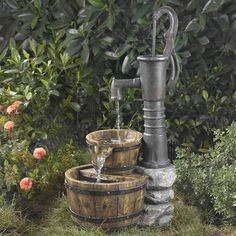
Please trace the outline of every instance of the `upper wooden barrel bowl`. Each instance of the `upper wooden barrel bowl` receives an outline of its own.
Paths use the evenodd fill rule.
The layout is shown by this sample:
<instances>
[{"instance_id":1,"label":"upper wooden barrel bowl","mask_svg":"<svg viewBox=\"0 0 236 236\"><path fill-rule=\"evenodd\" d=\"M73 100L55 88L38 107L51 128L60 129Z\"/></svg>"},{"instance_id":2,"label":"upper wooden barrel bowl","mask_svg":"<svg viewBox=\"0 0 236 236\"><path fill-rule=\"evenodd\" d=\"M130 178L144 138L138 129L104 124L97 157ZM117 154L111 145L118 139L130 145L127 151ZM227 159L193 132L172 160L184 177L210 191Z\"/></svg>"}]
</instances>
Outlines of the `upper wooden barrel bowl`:
<instances>
[{"instance_id":1,"label":"upper wooden barrel bowl","mask_svg":"<svg viewBox=\"0 0 236 236\"><path fill-rule=\"evenodd\" d=\"M106 130L101 130L90 133L86 136L86 141L88 145L91 152L93 165L96 166L97 158L98 155L101 155L101 152L105 150L107 157L104 166L102 170L103 173L124 174L131 173L137 164L138 159L143 136L140 132L132 130L124 129L116 130L118 129L110 129ZM120 136L120 142L118 140Z\"/></svg>"}]
</instances>

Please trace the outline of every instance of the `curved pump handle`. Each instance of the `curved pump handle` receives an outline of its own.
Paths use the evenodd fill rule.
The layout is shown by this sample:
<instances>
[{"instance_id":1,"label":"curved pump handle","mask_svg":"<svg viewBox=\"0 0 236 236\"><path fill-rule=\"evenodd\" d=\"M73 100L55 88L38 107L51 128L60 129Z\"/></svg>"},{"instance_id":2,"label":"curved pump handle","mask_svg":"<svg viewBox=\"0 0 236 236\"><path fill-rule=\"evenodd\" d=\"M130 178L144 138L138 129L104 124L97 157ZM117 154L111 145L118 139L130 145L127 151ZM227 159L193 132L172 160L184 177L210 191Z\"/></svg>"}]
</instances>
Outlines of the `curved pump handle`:
<instances>
[{"instance_id":1,"label":"curved pump handle","mask_svg":"<svg viewBox=\"0 0 236 236\"><path fill-rule=\"evenodd\" d=\"M169 28L164 34L164 36L166 44L164 49L163 54L168 56L170 58L172 70L171 71L171 76L168 84L171 86L178 79L180 71L180 68L179 61L175 52L175 47L174 43L176 36L178 28L178 18L176 13L171 7L167 6L163 6L156 11L153 16L153 35L152 52L152 56L155 56L156 44L156 30L157 20L159 20L160 19L162 15L167 14L169 18L170 22L170 24Z\"/></svg>"}]
</instances>

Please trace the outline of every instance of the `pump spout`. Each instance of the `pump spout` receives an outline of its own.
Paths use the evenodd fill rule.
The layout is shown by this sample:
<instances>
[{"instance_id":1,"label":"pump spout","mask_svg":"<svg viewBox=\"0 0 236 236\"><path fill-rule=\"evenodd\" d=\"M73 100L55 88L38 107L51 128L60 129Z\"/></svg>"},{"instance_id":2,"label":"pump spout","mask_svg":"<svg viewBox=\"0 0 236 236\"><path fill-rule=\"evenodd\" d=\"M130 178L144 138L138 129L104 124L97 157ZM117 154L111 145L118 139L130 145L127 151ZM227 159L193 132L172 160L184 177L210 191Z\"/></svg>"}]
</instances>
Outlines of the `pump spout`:
<instances>
[{"instance_id":1,"label":"pump spout","mask_svg":"<svg viewBox=\"0 0 236 236\"><path fill-rule=\"evenodd\" d=\"M141 83L140 78L128 79L117 79L113 78L112 80L111 89L111 100L121 100L122 98L122 89L125 88L139 88L141 87Z\"/></svg>"}]
</instances>

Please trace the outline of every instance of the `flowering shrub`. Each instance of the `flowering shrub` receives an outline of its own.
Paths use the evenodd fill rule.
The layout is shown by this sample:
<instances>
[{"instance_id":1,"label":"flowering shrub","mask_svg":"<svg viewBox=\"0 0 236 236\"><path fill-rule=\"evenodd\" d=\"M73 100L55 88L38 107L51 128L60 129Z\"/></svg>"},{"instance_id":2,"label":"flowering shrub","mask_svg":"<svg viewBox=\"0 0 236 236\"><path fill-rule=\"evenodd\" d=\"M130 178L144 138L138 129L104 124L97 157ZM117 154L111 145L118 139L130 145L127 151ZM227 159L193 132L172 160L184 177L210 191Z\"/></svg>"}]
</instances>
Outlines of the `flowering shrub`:
<instances>
[{"instance_id":1,"label":"flowering shrub","mask_svg":"<svg viewBox=\"0 0 236 236\"><path fill-rule=\"evenodd\" d=\"M0 152L0 194L6 199L12 199L13 195L19 201L23 199L29 199L32 201L36 201L40 198L41 202L54 192L63 190L64 172L69 168L75 165L81 164L86 162L85 158L87 157L83 150L77 150L72 143L66 144L59 149L54 154L50 152L46 146L38 146L34 147L32 153L30 150L30 141L21 138L24 137L22 128L19 122L21 114L17 110L20 105L25 105L21 102L17 101L7 107L6 110L1 109L2 114L0 117L0 139L1 143ZM2 104L1 107L5 107Z\"/></svg>"}]
</instances>

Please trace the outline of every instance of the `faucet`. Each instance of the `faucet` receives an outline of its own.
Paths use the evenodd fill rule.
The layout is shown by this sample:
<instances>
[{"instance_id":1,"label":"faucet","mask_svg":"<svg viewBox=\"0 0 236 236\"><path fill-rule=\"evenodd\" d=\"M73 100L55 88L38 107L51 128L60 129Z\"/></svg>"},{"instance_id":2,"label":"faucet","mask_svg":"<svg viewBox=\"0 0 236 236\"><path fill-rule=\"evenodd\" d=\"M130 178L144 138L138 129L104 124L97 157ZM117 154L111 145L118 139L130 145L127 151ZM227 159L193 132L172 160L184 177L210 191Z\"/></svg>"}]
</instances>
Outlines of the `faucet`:
<instances>
[{"instance_id":1,"label":"faucet","mask_svg":"<svg viewBox=\"0 0 236 236\"><path fill-rule=\"evenodd\" d=\"M144 145L143 160L141 165L147 168L159 168L168 166L171 162L168 158L167 139L165 124L165 108L164 103L166 92L166 71L170 62L172 68L170 78L168 84L173 86L173 85L179 76L180 69L179 62L174 49L174 42L178 27L178 20L177 15L171 7L164 6L155 11L153 17L153 30L152 51L152 55L146 55L138 57L140 73L140 77L132 79L112 79L111 90L111 100L122 100L122 90L125 88L130 88L132 87L141 88L142 93L142 97L144 101L144 127L143 140ZM164 35L166 45L162 54L155 54L156 48L156 23L159 18L166 13L169 18L170 22L169 28Z\"/></svg>"}]
</instances>

